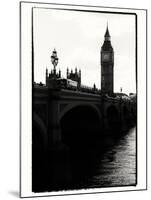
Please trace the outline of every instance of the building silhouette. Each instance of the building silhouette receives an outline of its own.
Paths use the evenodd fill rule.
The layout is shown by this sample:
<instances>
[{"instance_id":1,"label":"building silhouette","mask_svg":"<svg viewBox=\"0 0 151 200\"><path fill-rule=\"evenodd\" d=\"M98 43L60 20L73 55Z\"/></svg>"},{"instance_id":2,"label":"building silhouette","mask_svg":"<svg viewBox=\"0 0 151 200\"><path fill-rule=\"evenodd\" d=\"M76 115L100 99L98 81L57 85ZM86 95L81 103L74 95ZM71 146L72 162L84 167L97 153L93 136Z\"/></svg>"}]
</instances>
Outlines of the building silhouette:
<instances>
[{"instance_id":1,"label":"building silhouette","mask_svg":"<svg viewBox=\"0 0 151 200\"><path fill-rule=\"evenodd\" d=\"M104 94L112 95L114 91L113 92L114 76L114 52L111 43L111 38L109 33L108 26L107 27L106 32L104 36L104 41L103 45L101 49L101 92Z\"/></svg>"},{"instance_id":2,"label":"building silhouette","mask_svg":"<svg viewBox=\"0 0 151 200\"><path fill-rule=\"evenodd\" d=\"M54 49L52 53L51 60L52 63L54 67L49 74L47 67L46 70L46 86L49 88L54 89L58 86L57 84L57 80L62 78L61 75L61 71L59 68L59 72L56 71L56 67L58 63L57 51ZM74 73L72 69L71 70L69 73L69 68L67 68L66 75L66 79L69 79L73 81L77 82L77 88L80 88L81 84L81 72L80 68L78 72L77 68L76 66Z\"/></svg>"},{"instance_id":3,"label":"building silhouette","mask_svg":"<svg viewBox=\"0 0 151 200\"><path fill-rule=\"evenodd\" d=\"M67 79L70 79L74 81L77 81L78 85L79 88L81 85L81 70L78 71L77 68L76 66L75 71L74 73L72 69L70 73L68 67L67 70Z\"/></svg>"},{"instance_id":4,"label":"building silhouette","mask_svg":"<svg viewBox=\"0 0 151 200\"><path fill-rule=\"evenodd\" d=\"M106 30L104 37L104 42L101 48L100 58L101 62L101 93L105 95L106 94L110 96L113 96L114 90L114 53L113 48L111 44L111 37L108 28L108 24ZM50 72L49 74L48 69L46 69L46 86L50 88L56 88L56 80L62 78L61 75L61 71L60 69L58 73L56 70L56 67L58 63L57 51L54 49L52 53L51 60L52 63L54 67ZM77 82L77 87L78 89L83 86L81 86L81 70L77 70L77 67L76 67L74 72L71 68L70 72L68 67L66 73L66 79L69 79ZM95 83L93 87L94 88L96 89Z\"/></svg>"}]
</instances>

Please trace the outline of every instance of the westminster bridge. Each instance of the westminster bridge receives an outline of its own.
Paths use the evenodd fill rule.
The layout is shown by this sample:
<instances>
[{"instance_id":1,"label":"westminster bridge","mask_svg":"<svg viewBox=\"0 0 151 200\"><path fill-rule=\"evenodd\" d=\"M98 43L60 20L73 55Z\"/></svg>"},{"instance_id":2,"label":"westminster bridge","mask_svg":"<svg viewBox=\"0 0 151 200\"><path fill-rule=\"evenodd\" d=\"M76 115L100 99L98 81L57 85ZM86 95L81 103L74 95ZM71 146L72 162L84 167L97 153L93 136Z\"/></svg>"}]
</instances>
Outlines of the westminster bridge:
<instances>
[{"instance_id":1,"label":"westminster bridge","mask_svg":"<svg viewBox=\"0 0 151 200\"><path fill-rule=\"evenodd\" d=\"M39 185L40 189L42 187L40 183L44 182L46 185L46 181L43 181L44 177L48 175L47 173L41 177L39 171L37 171L37 162L40 170L45 171L45 172L50 170L45 166L49 166L49 155L54 151L60 151L58 149L64 148L64 147L76 149L80 151L85 148L91 148L92 146L96 146L105 134L109 137L114 134L117 136L122 132L127 130L130 127L136 123L136 102L130 99L123 95L115 95L111 97L106 95L102 95L98 92L85 92L63 89L57 90L51 89L43 85L36 85L33 89L33 106L32 119L33 164L33 177L38 176L38 180L33 178L33 180L36 180L34 185ZM53 168L49 171L55 171ZM59 158L58 153L57 156ZM52 164L52 158L51 161Z\"/></svg>"}]
</instances>

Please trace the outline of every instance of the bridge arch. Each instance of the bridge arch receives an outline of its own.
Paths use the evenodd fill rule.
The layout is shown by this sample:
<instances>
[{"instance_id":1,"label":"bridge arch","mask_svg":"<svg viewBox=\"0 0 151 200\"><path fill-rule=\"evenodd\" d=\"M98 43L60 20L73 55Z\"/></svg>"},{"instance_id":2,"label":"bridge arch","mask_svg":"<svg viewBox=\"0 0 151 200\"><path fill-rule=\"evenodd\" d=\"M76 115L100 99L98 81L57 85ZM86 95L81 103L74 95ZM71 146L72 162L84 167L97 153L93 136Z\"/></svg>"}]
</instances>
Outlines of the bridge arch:
<instances>
[{"instance_id":1,"label":"bridge arch","mask_svg":"<svg viewBox=\"0 0 151 200\"><path fill-rule=\"evenodd\" d=\"M120 112L118 108L114 105L110 105L106 110L106 114L107 122L108 122L107 124L109 129L113 132L119 130L120 123L119 125L120 119Z\"/></svg>"},{"instance_id":2,"label":"bridge arch","mask_svg":"<svg viewBox=\"0 0 151 200\"><path fill-rule=\"evenodd\" d=\"M95 106L88 104L79 104L72 106L68 106L64 111L61 116L60 120L62 139L62 141L69 146L79 148L85 146L83 147L88 147L90 148L94 146L96 141L101 138L102 122L101 113L99 113L99 110Z\"/></svg>"},{"instance_id":3,"label":"bridge arch","mask_svg":"<svg viewBox=\"0 0 151 200\"><path fill-rule=\"evenodd\" d=\"M86 107L91 108L96 112L98 116L100 121L102 121L102 116L101 112L96 105L88 103L76 103L74 104L70 104L66 106L60 114L59 119L60 121L62 119L64 115L72 109L76 108L77 107Z\"/></svg>"},{"instance_id":4,"label":"bridge arch","mask_svg":"<svg viewBox=\"0 0 151 200\"><path fill-rule=\"evenodd\" d=\"M47 130L45 125L40 117L35 113L33 113L33 117L32 124L33 122L32 129L33 134L35 134L35 138L37 134L37 137L41 137L41 142L45 149L47 146L47 141L48 143L47 136Z\"/></svg>"},{"instance_id":5,"label":"bridge arch","mask_svg":"<svg viewBox=\"0 0 151 200\"><path fill-rule=\"evenodd\" d=\"M46 180L47 175L46 173L47 159L46 161L47 156L46 151L47 153L47 135L46 128L43 122L39 116L35 113L33 113L32 128L32 190L36 192L36 191L38 192L46 188Z\"/></svg>"},{"instance_id":6,"label":"bridge arch","mask_svg":"<svg viewBox=\"0 0 151 200\"><path fill-rule=\"evenodd\" d=\"M123 108L123 115L126 119L129 115L129 111L126 105L124 105Z\"/></svg>"},{"instance_id":7,"label":"bridge arch","mask_svg":"<svg viewBox=\"0 0 151 200\"><path fill-rule=\"evenodd\" d=\"M122 112L123 116L124 125L128 127L130 124L130 113L128 107L125 105L124 105L122 110L123 114Z\"/></svg>"}]
</instances>

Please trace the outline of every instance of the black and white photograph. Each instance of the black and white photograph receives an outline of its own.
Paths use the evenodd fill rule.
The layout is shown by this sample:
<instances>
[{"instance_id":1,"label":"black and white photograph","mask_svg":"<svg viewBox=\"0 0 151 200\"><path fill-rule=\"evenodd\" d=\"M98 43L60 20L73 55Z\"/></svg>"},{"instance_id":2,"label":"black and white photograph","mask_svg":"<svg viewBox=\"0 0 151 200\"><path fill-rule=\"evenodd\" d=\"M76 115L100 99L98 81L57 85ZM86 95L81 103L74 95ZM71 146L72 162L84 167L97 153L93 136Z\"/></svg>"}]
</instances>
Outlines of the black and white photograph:
<instances>
[{"instance_id":1,"label":"black and white photograph","mask_svg":"<svg viewBox=\"0 0 151 200\"><path fill-rule=\"evenodd\" d=\"M30 191L32 195L39 196L64 193L66 194L79 193L100 192L104 190L109 191L127 188L127 190L136 190L141 186L140 171L140 161L139 154L140 150L140 140L145 143L145 129L143 135L140 135L140 131L144 130L140 126L139 112L140 110L138 106L141 84L139 84L140 74L138 39L138 26L140 18L136 10L103 8L99 7L51 5L35 4L29 7L31 12L28 22L30 20L30 37L29 44L30 56L30 75L26 77L28 84L24 85L25 88L29 86L30 94L30 110L26 116L26 120L31 119L26 128L30 125L28 136L22 133L22 146L27 154L23 156L22 167L27 164L29 170L23 175L24 170L22 170L23 179L26 180L22 186L28 187L25 183L30 182ZM145 145L141 147L145 150ZM30 150L27 150L27 145Z\"/></svg>"}]
</instances>

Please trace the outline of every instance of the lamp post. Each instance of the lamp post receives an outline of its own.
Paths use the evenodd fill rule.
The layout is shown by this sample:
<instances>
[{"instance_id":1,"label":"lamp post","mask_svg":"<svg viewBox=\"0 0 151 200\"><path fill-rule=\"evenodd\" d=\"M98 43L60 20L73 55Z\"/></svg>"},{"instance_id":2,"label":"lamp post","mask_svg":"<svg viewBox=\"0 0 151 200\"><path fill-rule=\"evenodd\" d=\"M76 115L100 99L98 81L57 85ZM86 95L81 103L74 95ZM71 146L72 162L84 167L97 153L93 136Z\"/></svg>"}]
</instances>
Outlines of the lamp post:
<instances>
[{"instance_id":1,"label":"lamp post","mask_svg":"<svg viewBox=\"0 0 151 200\"><path fill-rule=\"evenodd\" d=\"M54 49L51 56L51 61L54 67L54 75L56 75L56 67L58 63L58 60L60 59L58 59L56 50Z\"/></svg>"}]
</instances>

